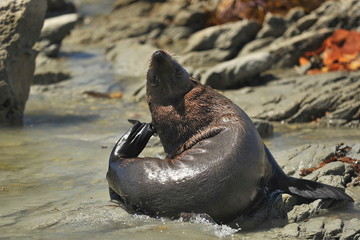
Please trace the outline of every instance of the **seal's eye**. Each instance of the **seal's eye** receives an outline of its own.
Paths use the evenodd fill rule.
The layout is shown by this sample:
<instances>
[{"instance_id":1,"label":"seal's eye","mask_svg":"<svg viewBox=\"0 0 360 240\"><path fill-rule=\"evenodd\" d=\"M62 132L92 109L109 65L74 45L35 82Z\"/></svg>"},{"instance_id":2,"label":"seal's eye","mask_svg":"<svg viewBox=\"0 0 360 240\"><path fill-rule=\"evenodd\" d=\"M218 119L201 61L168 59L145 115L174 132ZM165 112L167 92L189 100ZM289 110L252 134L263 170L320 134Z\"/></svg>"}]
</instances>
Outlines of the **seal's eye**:
<instances>
[{"instance_id":1,"label":"seal's eye","mask_svg":"<svg viewBox=\"0 0 360 240\"><path fill-rule=\"evenodd\" d=\"M155 74L151 71L148 71L147 76L148 81L150 82L151 86L155 87L159 85L159 80Z\"/></svg>"},{"instance_id":2,"label":"seal's eye","mask_svg":"<svg viewBox=\"0 0 360 240\"><path fill-rule=\"evenodd\" d=\"M181 77L182 73L182 69L180 67L176 67L175 69L175 73L176 77Z\"/></svg>"},{"instance_id":3,"label":"seal's eye","mask_svg":"<svg viewBox=\"0 0 360 240\"><path fill-rule=\"evenodd\" d=\"M152 75L154 76L151 76L150 80L151 86L155 87L159 85L159 79L155 76L157 75Z\"/></svg>"}]
</instances>

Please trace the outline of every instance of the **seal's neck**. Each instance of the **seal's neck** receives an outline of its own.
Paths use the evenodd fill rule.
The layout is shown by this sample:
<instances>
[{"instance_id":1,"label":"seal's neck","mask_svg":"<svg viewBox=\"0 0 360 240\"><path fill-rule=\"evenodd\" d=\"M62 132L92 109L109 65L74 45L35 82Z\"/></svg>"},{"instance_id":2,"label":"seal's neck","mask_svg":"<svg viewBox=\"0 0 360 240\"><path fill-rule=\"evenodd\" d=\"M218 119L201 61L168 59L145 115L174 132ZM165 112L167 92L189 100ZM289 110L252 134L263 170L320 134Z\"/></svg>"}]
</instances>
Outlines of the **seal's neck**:
<instances>
[{"instance_id":1,"label":"seal's neck","mask_svg":"<svg viewBox=\"0 0 360 240\"><path fill-rule=\"evenodd\" d=\"M149 97L149 107L151 114L153 123L166 153L171 155L189 139L206 126L208 126L213 119L213 111L212 106L214 106L212 96L213 92L211 88L206 87L200 84L198 84L181 98L173 99L169 102L153 101Z\"/></svg>"}]
</instances>

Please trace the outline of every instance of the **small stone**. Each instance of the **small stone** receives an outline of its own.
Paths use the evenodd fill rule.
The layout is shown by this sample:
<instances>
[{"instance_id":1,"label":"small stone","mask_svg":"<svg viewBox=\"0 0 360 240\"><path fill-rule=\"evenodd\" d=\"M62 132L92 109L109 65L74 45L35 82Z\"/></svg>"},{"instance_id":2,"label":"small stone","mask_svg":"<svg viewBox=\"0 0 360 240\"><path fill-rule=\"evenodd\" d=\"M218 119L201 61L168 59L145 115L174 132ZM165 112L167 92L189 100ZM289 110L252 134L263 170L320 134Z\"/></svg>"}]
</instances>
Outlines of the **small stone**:
<instances>
[{"instance_id":1,"label":"small stone","mask_svg":"<svg viewBox=\"0 0 360 240\"><path fill-rule=\"evenodd\" d=\"M350 221L345 221L344 224L343 231L341 235L340 240L353 240L357 234L360 234L360 219L352 218L354 219L348 220Z\"/></svg>"},{"instance_id":2,"label":"small stone","mask_svg":"<svg viewBox=\"0 0 360 240\"><path fill-rule=\"evenodd\" d=\"M338 175L343 176L345 172L345 164L341 162L332 162L325 165L325 166L320 169L321 170L321 174L319 175Z\"/></svg>"},{"instance_id":3,"label":"small stone","mask_svg":"<svg viewBox=\"0 0 360 240\"><path fill-rule=\"evenodd\" d=\"M340 219L328 219L325 221L324 232L324 239L329 239L339 238L342 230L343 225L343 221Z\"/></svg>"},{"instance_id":4,"label":"small stone","mask_svg":"<svg viewBox=\"0 0 360 240\"><path fill-rule=\"evenodd\" d=\"M263 138L269 137L273 135L273 126L270 121L258 119L253 119L254 124L261 137L265 137Z\"/></svg>"},{"instance_id":5,"label":"small stone","mask_svg":"<svg viewBox=\"0 0 360 240\"><path fill-rule=\"evenodd\" d=\"M287 225L283 228L282 233L281 231L282 236L287 237L298 237L299 235L299 224L295 223L292 223Z\"/></svg>"},{"instance_id":6,"label":"small stone","mask_svg":"<svg viewBox=\"0 0 360 240\"><path fill-rule=\"evenodd\" d=\"M302 224L301 229L302 231L301 235L305 236L306 237L304 238L317 240L318 239L322 239L323 235L324 219L326 218L314 218L316 219L311 219L308 221Z\"/></svg>"}]
</instances>

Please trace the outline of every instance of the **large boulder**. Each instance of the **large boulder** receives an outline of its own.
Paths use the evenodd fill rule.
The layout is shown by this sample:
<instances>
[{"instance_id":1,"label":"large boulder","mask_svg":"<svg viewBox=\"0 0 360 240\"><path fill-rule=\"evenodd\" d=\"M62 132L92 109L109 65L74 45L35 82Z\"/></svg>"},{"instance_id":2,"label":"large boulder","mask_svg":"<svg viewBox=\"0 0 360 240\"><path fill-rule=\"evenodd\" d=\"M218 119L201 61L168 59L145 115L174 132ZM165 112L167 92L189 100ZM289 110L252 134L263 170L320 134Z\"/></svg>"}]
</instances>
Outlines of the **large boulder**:
<instances>
[{"instance_id":1,"label":"large boulder","mask_svg":"<svg viewBox=\"0 0 360 240\"><path fill-rule=\"evenodd\" d=\"M9 124L21 124L25 105L28 98L30 87L34 72L35 64L36 51L33 50L33 46L39 37L44 20L46 9L46 0L2 0L0 3L0 125Z\"/></svg>"}]
</instances>

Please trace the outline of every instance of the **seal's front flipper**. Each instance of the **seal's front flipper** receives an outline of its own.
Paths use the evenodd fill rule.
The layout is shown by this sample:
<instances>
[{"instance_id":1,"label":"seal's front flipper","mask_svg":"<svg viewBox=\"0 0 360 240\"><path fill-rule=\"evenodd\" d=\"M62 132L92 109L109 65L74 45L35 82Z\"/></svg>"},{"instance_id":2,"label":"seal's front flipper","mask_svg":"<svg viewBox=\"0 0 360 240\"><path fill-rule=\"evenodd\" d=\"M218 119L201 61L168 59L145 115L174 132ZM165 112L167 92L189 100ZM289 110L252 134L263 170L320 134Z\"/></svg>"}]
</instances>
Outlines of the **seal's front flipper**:
<instances>
[{"instance_id":1,"label":"seal's front flipper","mask_svg":"<svg viewBox=\"0 0 360 240\"><path fill-rule=\"evenodd\" d=\"M114 147L111 156L127 158L137 157L145 147L150 138L154 133L152 125L148 123L142 123L138 121L130 120L130 122L134 124L118 141Z\"/></svg>"},{"instance_id":2,"label":"seal's front flipper","mask_svg":"<svg viewBox=\"0 0 360 240\"><path fill-rule=\"evenodd\" d=\"M279 189L287 193L299 196L308 199L326 199L345 200L351 202L355 201L349 196L345 193L343 189L324 184L317 182L309 180L290 177L285 174L275 160L265 145L264 144L265 153L268 159L272 166L272 174L269 179L266 185L269 187L276 189Z\"/></svg>"}]
</instances>

